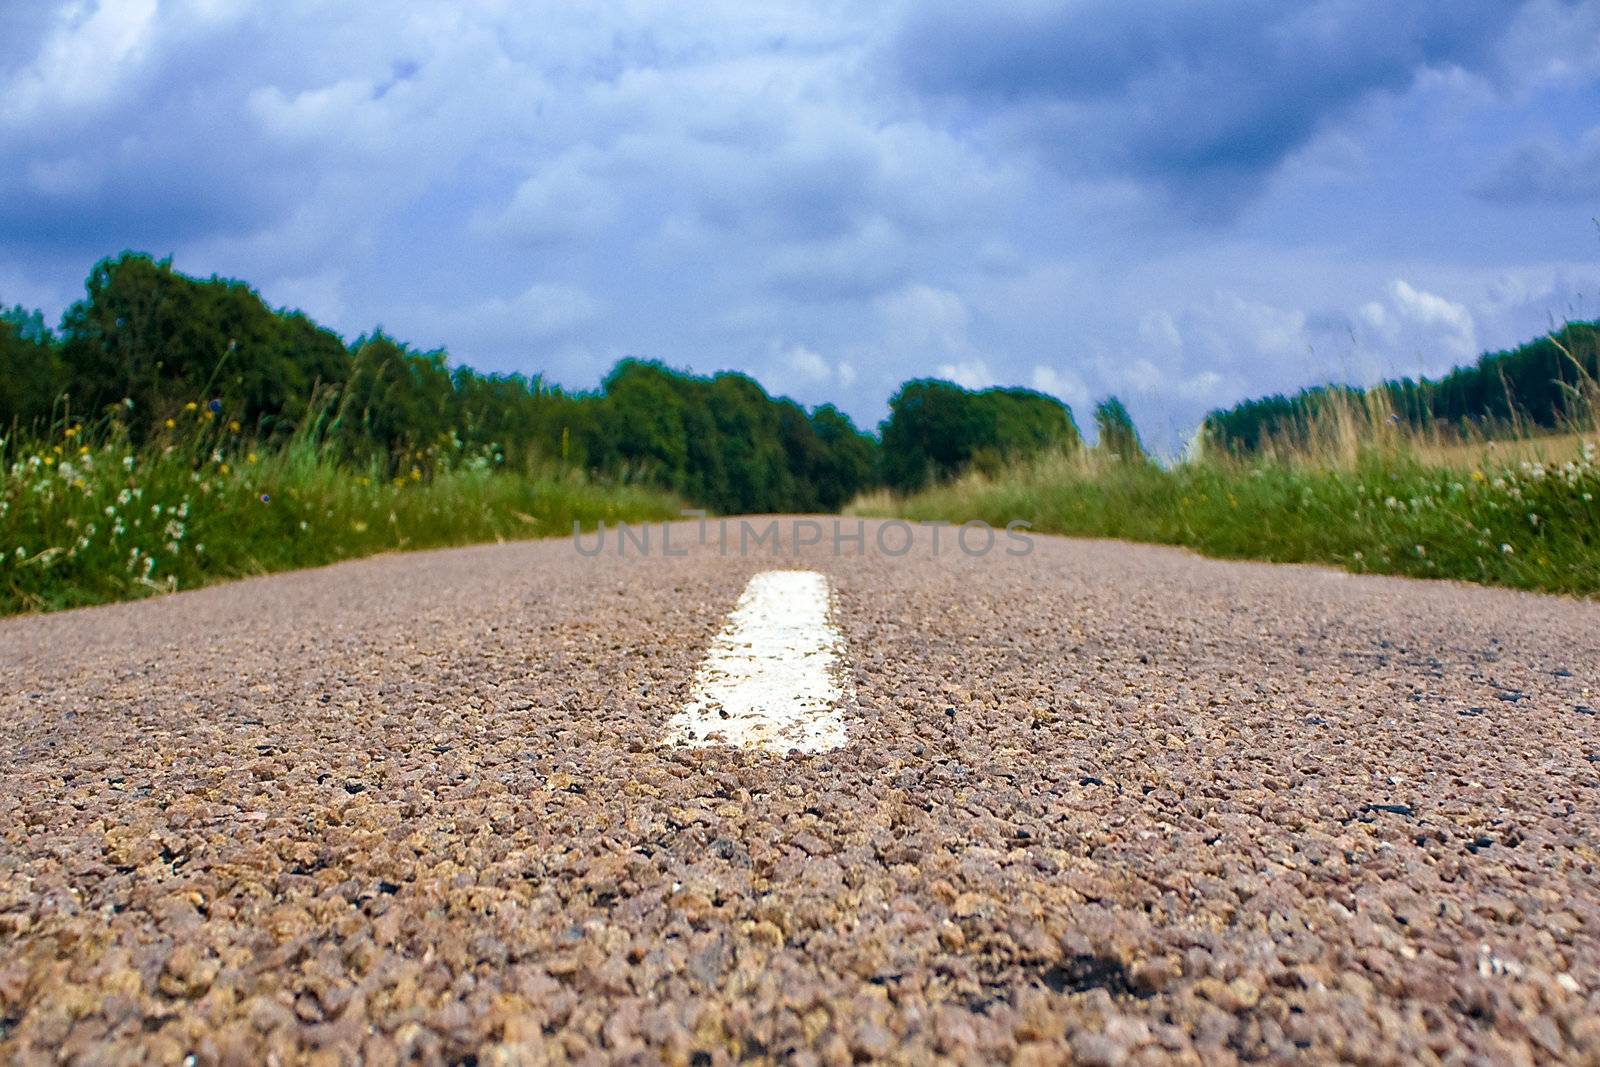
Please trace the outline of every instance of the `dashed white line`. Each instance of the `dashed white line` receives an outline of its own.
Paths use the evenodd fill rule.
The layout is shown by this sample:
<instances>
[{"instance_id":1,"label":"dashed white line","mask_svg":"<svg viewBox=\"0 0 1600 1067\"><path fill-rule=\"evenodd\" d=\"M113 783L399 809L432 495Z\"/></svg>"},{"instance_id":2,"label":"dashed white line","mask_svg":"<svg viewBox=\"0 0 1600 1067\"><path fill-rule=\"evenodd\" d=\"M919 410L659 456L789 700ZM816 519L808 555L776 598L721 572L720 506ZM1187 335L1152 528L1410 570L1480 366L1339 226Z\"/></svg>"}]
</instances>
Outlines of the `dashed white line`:
<instances>
[{"instance_id":1,"label":"dashed white line","mask_svg":"<svg viewBox=\"0 0 1600 1067\"><path fill-rule=\"evenodd\" d=\"M836 749L846 743L846 729L841 704L849 697L851 685L842 667L844 640L832 623L828 579L814 571L767 571L753 576L695 674L690 701L667 722L666 743L697 747L715 745L759 748L782 755L792 750L814 753Z\"/></svg>"}]
</instances>

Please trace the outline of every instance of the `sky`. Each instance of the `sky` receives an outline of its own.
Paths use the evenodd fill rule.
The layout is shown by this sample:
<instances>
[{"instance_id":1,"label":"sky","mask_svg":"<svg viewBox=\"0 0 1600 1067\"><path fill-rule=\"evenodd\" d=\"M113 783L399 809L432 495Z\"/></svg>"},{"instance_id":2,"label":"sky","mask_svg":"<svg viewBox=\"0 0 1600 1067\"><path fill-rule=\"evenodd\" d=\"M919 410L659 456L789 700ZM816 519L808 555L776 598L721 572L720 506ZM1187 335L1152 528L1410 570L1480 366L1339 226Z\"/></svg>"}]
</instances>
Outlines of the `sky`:
<instances>
[{"instance_id":1,"label":"sky","mask_svg":"<svg viewBox=\"0 0 1600 1067\"><path fill-rule=\"evenodd\" d=\"M484 371L539 373L569 388L591 388L626 354L701 372L735 368L806 404L833 402L870 429L902 380L937 375L971 386L1024 385L1062 397L1086 425L1095 400L1115 393L1158 448L1178 448L1209 408L1313 383L1438 373L1600 308L1600 0L1022 0L992 4L597 0L581 4L487 0L329 5L316 0L6 0L0 7L0 302L42 308L52 320L79 296L91 263L129 248L171 257L182 272L247 279L271 304L297 307L352 337L375 327Z\"/></svg>"}]
</instances>

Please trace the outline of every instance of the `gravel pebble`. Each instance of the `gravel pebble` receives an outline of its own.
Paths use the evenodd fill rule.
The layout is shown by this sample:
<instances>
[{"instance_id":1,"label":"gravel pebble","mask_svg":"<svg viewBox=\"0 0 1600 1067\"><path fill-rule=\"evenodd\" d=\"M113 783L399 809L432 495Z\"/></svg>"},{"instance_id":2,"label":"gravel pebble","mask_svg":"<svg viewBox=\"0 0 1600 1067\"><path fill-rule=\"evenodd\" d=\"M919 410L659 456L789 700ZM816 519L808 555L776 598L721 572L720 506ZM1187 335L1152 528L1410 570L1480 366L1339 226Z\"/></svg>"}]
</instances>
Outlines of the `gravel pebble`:
<instances>
[{"instance_id":1,"label":"gravel pebble","mask_svg":"<svg viewBox=\"0 0 1600 1067\"><path fill-rule=\"evenodd\" d=\"M1201 559L1167 549L1039 537L1030 556L844 555L813 548L802 564L828 573L855 683L848 747L811 758L660 747L661 727L687 696L692 670L750 575L793 559L585 559L561 540L379 558L138 603L0 622L0 1056L16 1063L393 1063L786 1062L1232 1063L1249 1061L1600 1063L1600 725L1584 713L1600 687L1600 605L1491 590Z\"/></svg>"}]
</instances>

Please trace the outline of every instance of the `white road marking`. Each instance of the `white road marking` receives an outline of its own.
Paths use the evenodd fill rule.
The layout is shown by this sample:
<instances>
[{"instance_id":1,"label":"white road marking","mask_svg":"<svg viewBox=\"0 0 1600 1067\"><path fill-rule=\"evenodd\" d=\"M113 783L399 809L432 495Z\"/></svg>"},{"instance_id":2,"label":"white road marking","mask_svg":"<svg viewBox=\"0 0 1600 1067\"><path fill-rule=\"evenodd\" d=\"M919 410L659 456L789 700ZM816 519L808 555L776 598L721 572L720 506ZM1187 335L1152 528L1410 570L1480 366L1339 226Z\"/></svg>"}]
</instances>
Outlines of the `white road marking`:
<instances>
[{"instance_id":1,"label":"white road marking","mask_svg":"<svg viewBox=\"0 0 1600 1067\"><path fill-rule=\"evenodd\" d=\"M830 618L830 590L826 577L814 571L766 571L753 576L695 674L690 701L667 723L666 743L696 747L715 745L760 748L782 755L792 750L814 753L840 748L847 740L841 704L850 694L850 683L841 666L845 643Z\"/></svg>"}]
</instances>

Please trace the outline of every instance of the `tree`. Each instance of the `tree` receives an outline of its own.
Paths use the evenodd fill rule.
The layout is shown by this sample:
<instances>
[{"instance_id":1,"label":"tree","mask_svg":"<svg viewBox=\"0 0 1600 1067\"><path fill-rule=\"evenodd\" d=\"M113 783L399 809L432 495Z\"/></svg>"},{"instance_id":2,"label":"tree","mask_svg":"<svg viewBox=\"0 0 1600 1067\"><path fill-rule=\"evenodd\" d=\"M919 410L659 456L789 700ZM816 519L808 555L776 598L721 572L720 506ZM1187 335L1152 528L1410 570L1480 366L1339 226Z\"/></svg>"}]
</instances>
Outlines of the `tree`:
<instances>
[{"instance_id":1,"label":"tree","mask_svg":"<svg viewBox=\"0 0 1600 1067\"><path fill-rule=\"evenodd\" d=\"M976 462L999 464L1036 453L1050 447L1076 447L1080 439L1069 408L1053 397L1027 389L990 389L973 392L946 381L926 379L907 382L890 401L890 416L882 428L882 464L885 483L901 491L915 491L931 481L949 478Z\"/></svg>"},{"instance_id":2,"label":"tree","mask_svg":"<svg viewBox=\"0 0 1600 1067\"><path fill-rule=\"evenodd\" d=\"M38 311L28 311L18 306L0 311L0 436L9 436L11 426L40 427L51 419L64 391L63 373L55 340Z\"/></svg>"},{"instance_id":3,"label":"tree","mask_svg":"<svg viewBox=\"0 0 1600 1067\"><path fill-rule=\"evenodd\" d=\"M1126 408L1116 396L1110 396L1098 403L1094 412L1099 450L1122 462L1147 462L1148 458L1137 430Z\"/></svg>"}]
</instances>

